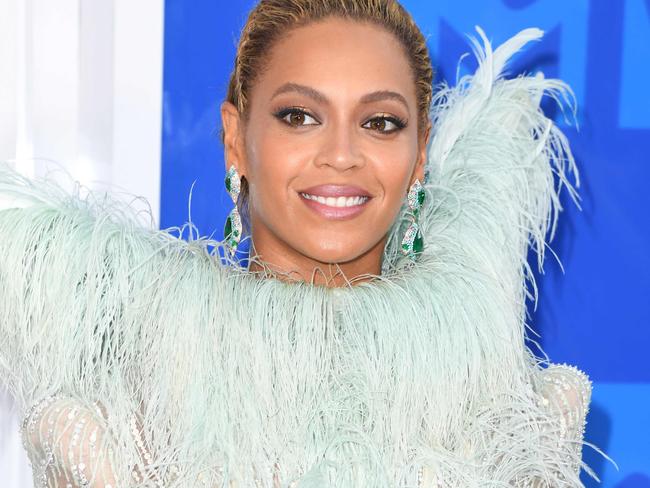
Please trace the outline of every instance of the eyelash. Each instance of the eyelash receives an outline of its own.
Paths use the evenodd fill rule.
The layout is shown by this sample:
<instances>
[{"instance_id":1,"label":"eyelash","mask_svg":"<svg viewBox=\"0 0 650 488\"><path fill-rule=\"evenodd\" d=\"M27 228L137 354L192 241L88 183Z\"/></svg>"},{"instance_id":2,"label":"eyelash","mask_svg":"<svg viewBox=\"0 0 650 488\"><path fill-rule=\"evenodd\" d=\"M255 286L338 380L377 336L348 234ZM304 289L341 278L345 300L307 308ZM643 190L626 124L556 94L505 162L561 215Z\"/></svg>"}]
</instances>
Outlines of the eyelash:
<instances>
[{"instance_id":1,"label":"eyelash","mask_svg":"<svg viewBox=\"0 0 650 488\"><path fill-rule=\"evenodd\" d=\"M387 131L375 131L381 134L392 134L405 128L408 123L399 117L387 116L378 116L368 120L366 123L377 120L385 120L394 124L397 128ZM295 107L287 107L279 110L274 114L274 116L290 127L301 127L300 125L296 126L284 120L287 115L296 113L305 115L315 119L315 117L305 110ZM315 125L313 124L305 124L308 125Z\"/></svg>"}]
</instances>

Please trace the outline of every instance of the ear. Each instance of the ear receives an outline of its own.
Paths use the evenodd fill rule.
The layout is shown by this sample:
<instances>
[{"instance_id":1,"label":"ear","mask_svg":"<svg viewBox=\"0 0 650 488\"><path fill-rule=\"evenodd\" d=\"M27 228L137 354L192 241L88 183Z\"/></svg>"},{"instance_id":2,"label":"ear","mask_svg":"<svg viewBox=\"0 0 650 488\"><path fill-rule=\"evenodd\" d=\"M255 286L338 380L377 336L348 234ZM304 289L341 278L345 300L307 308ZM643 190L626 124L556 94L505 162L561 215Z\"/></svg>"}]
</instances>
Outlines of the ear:
<instances>
[{"instance_id":1,"label":"ear","mask_svg":"<svg viewBox=\"0 0 650 488\"><path fill-rule=\"evenodd\" d=\"M431 133L431 129L432 125L430 120L423 134L419 139L418 152L418 158L411 180L410 185L417 179L422 183L424 179L424 175L427 158L427 150Z\"/></svg>"},{"instance_id":2,"label":"ear","mask_svg":"<svg viewBox=\"0 0 650 488\"><path fill-rule=\"evenodd\" d=\"M221 104L220 110L221 112L221 117L224 134L224 157L226 172L231 166L235 166L240 176L246 175L246 163L244 155L243 132L243 125L238 111L235 105L230 102L226 101Z\"/></svg>"}]
</instances>

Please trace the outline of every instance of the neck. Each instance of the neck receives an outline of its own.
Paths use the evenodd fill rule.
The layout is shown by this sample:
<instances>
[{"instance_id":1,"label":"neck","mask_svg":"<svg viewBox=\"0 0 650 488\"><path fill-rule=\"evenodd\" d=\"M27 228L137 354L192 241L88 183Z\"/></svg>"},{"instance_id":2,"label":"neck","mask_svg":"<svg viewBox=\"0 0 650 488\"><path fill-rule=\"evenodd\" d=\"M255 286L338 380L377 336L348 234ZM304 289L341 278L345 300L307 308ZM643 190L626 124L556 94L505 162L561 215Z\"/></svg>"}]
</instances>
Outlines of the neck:
<instances>
[{"instance_id":1,"label":"neck","mask_svg":"<svg viewBox=\"0 0 650 488\"><path fill-rule=\"evenodd\" d=\"M352 260L345 262L329 263L316 260L292 248L287 244L276 239L271 239L253 232L253 236L248 270L264 277L273 277L290 282L300 281L328 287L341 287L354 285L372 280L381 273L381 263L387 236L383 238L374 246L363 254Z\"/></svg>"}]
</instances>

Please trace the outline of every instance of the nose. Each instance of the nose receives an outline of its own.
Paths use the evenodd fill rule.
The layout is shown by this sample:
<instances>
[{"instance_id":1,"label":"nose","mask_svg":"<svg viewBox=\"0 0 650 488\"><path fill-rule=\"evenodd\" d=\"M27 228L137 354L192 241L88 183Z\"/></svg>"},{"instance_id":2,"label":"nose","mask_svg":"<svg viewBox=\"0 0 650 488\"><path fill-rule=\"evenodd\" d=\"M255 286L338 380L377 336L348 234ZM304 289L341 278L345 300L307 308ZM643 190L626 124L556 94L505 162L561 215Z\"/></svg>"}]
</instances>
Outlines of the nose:
<instances>
[{"instance_id":1,"label":"nose","mask_svg":"<svg viewBox=\"0 0 650 488\"><path fill-rule=\"evenodd\" d=\"M318 167L329 166L339 171L344 171L354 168L362 167L365 163L365 159L358 140L358 135L354 129L346 124L341 123L339 124L334 124L327 130L323 136L322 145L315 159L315 163Z\"/></svg>"}]
</instances>

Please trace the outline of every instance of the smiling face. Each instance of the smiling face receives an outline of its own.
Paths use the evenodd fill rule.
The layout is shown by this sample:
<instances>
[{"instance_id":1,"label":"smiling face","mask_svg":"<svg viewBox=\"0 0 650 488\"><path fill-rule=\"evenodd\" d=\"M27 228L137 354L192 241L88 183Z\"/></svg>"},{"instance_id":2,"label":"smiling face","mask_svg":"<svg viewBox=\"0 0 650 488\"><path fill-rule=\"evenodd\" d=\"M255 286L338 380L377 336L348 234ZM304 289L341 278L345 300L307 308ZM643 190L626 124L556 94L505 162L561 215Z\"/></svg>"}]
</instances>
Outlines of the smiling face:
<instances>
[{"instance_id":1,"label":"smiling face","mask_svg":"<svg viewBox=\"0 0 650 488\"><path fill-rule=\"evenodd\" d=\"M222 105L227 167L234 165L248 181L250 218L255 251L263 261L283 270L297 270L304 279L310 282L314 268L326 269L328 263L337 263L348 279L364 273L379 274L388 231L397 216L411 183L417 178L423 181L427 128L419 138L416 87L407 56L399 41L391 33L376 25L332 17L291 31L272 47L263 71L251 89L249 118L246 124L240 119L234 106L227 101Z\"/></svg>"}]
</instances>

